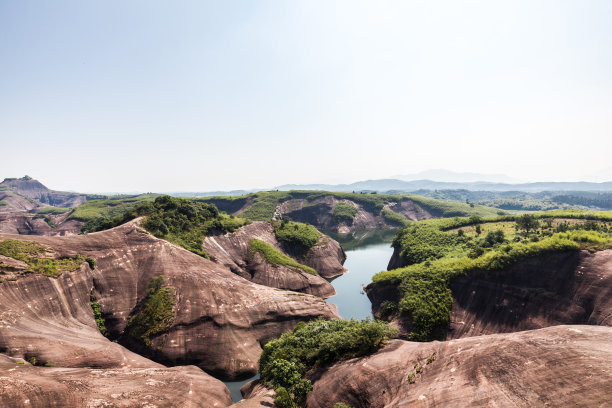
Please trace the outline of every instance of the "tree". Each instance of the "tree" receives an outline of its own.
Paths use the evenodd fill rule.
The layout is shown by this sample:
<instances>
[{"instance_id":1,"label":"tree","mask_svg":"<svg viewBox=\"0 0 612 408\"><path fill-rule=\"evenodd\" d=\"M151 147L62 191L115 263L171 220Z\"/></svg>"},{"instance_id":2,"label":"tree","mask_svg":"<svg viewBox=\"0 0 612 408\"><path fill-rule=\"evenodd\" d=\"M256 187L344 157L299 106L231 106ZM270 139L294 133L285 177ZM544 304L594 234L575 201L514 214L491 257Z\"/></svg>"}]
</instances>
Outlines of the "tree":
<instances>
[{"instance_id":1,"label":"tree","mask_svg":"<svg viewBox=\"0 0 612 408\"><path fill-rule=\"evenodd\" d=\"M531 230L535 230L540 226L538 219L534 215L528 214L524 214L516 219L516 224L519 230L523 230L527 235Z\"/></svg>"}]
</instances>

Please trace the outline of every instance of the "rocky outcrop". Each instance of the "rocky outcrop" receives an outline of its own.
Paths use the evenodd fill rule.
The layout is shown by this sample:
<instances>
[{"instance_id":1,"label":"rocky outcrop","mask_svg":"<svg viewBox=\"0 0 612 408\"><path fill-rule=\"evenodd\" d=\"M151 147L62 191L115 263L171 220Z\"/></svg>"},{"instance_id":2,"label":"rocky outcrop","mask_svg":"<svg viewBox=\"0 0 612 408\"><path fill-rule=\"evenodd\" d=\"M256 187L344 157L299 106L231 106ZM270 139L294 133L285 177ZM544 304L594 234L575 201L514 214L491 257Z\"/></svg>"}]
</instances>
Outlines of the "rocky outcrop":
<instances>
[{"instance_id":1,"label":"rocky outcrop","mask_svg":"<svg viewBox=\"0 0 612 408\"><path fill-rule=\"evenodd\" d=\"M564 324L588 324L612 326L612 249L594 253L573 251L543 255L525 260L503 270L488 272L478 272L451 282L453 301L447 339L479 335L520 331ZM397 303L403 297L396 283L369 284L366 291L371 301L374 313L378 314L382 302L389 300ZM404 332L410 328L410 322L398 320L398 326Z\"/></svg>"},{"instance_id":2,"label":"rocky outcrop","mask_svg":"<svg viewBox=\"0 0 612 408\"><path fill-rule=\"evenodd\" d=\"M274 390L267 388L261 384L260 380L254 380L243 385L240 390L244 399L230 406L237 408L252 408L271 407L275 407L274 402L275 394Z\"/></svg>"},{"instance_id":3,"label":"rocky outcrop","mask_svg":"<svg viewBox=\"0 0 612 408\"><path fill-rule=\"evenodd\" d=\"M506 407L563 406L606 407L612 399L612 373L608 364L612 359L612 328L591 326L556 326L544 329L508 334L480 336L444 342L418 343L395 340L372 356L345 361L315 375L314 390L309 394L307 404L308 408L329 408L339 401L354 407L388 408L399 407L444 407L487 406Z\"/></svg>"},{"instance_id":4,"label":"rocky outcrop","mask_svg":"<svg viewBox=\"0 0 612 408\"><path fill-rule=\"evenodd\" d=\"M590 254L588 251L556 253L526 260L501 271L473 274L469 277L456 280L451 284L453 302L450 327L447 337L453 338L533 329L562 324L587 324L612 326L612 249Z\"/></svg>"},{"instance_id":5,"label":"rocky outcrop","mask_svg":"<svg viewBox=\"0 0 612 408\"><path fill-rule=\"evenodd\" d=\"M195 364L213 375L229 380L249 377L255 374L262 344L290 329L299 321L308 321L319 316L338 317L335 308L318 297L275 289L255 284L236 275L227 268L152 236L137 226L136 220L113 229L86 235L59 237L0 235L0 239L34 240L48 246L58 257L74 256L78 253L96 259L97 265L93 271L85 263L78 271L67 273L56 279L35 275L0 284L0 326L0 349L15 357L27 358L31 356L60 363L69 349L71 367L81 360L83 366L104 366L106 360L115 353L114 359L123 359L119 346L104 344L108 350L104 356L96 357L95 325L89 305L90 291L100 305L110 337L157 361L168 364ZM174 289L173 321L169 328L152 336L150 346L136 342L126 331L129 317L141 306L150 280L164 274L164 285Z\"/></svg>"},{"instance_id":6,"label":"rocky outcrop","mask_svg":"<svg viewBox=\"0 0 612 408\"><path fill-rule=\"evenodd\" d=\"M151 362L147 367L133 367L126 365L119 367L102 369L90 368L42 367L36 366L0 354L0 406L7 407L41 408L54 407L129 407L135 406L166 407L224 407L232 403L229 391L222 382L213 378L194 366L167 368Z\"/></svg>"},{"instance_id":7,"label":"rocky outcrop","mask_svg":"<svg viewBox=\"0 0 612 408\"><path fill-rule=\"evenodd\" d=\"M38 181L27 176L18 179L14 178L8 178L1 182L0 186L5 186L18 193L23 196L27 197L40 203L60 207L72 208L87 201L87 196L76 193L60 192L51 190Z\"/></svg>"},{"instance_id":8,"label":"rocky outcrop","mask_svg":"<svg viewBox=\"0 0 612 408\"><path fill-rule=\"evenodd\" d=\"M30 235L62 236L79 234L83 222L75 220L66 220L69 213L56 215L40 215L22 212L8 212L6 213L0 213L0 233L11 234Z\"/></svg>"},{"instance_id":9,"label":"rocky outcrop","mask_svg":"<svg viewBox=\"0 0 612 408\"><path fill-rule=\"evenodd\" d=\"M282 252L286 252L276 238L272 224L268 222L254 222L241 228L236 232L206 237L203 244L204 250L215 262L228 268L237 275L256 283L272 287L311 294L322 297L328 297L335 294L333 286L323 278L331 279L347 271L342 265L346 257L343 250L337 242L329 237L322 235L318 244L311 248L304 257L294 257L298 262L311 267L317 271L319 276L313 275L298 268L269 264L257 253L252 253L249 249L249 244L252 239L257 239L265 242Z\"/></svg>"}]
</instances>

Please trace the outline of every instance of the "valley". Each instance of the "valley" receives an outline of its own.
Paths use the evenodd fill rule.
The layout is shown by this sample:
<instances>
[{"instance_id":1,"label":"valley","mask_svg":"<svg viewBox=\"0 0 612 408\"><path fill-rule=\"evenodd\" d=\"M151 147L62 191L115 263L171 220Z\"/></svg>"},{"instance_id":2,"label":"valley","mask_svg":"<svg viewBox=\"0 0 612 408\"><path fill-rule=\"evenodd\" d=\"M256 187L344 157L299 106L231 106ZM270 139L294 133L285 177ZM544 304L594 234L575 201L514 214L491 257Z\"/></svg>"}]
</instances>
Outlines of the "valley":
<instances>
[{"instance_id":1,"label":"valley","mask_svg":"<svg viewBox=\"0 0 612 408\"><path fill-rule=\"evenodd\" d=\"M3 405L24 406L26 399L36 406L96 405L133 406L141 399L155 401L156 406L229 406L328 407L340 402L351 407L442 406L468 400L476 406L494 401L525 407L541 400L554 405L602 405L612 394L605 364L612 352L612 215L608 212L569 210L513 214L494 208L409 195L291 191L255 193L236 197L179 198L154 194L126 197L56 196L26 177L6 184L2 190L13 202L0 215L0 366L6 391L0 394ZM596 375L600 394L590 395L582 382L569 386L562 380L567 372L579 377ZM539 367L558 365L559 369L528 371L529 382L547 384L536 389L519 379L521 364ZM452 384L477 375L477 382L458 389ZM552 384L565 387L565 393L555 395ZM338 387L346 376L356 380ZM504 367L504 375L487 367ZM78 384L78 393L64 384ZM361 321L374 315L379 320Z\"/></svg>"}]
</instances>

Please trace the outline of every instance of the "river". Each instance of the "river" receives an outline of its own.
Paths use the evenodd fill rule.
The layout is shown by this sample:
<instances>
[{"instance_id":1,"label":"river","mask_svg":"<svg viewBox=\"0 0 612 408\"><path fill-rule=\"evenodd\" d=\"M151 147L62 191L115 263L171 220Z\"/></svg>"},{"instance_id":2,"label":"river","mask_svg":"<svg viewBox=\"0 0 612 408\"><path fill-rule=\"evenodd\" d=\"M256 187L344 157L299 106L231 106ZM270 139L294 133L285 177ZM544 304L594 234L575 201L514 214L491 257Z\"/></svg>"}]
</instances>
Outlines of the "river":
<instances>
[{"instance_id":1,"label":"river","mask_svg":"<svg viewBox=\"0 0 612 408\"><path fill-rule=\"evenodd\" d=\"M371 282L371 278L375 273L385 270L393 252L390 243L396 231L370 231L345 235L341 235L325 232L340 243L345 250L347 257L344 265L349 272L331 281L336 291L336 295L327 299L328 303L335 304L341 317L345 319L359 319L372 318L371 303L362 288ZM225 383L230 390L234 402L241 400L240 387L248 381L259 378L259 375L243 381Z\"/></svg>"}]
</instances>

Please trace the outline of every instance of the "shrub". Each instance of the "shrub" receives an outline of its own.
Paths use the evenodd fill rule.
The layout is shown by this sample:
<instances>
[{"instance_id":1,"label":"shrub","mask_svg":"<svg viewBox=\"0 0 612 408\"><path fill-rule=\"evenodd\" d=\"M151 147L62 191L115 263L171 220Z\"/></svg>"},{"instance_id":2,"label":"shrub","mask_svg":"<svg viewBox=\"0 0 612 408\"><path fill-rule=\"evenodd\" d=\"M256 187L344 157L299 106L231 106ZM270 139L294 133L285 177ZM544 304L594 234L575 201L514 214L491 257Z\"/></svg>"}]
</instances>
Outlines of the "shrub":
<instances>
[{"instance_id":1,"label":"shrub","mask_svg":"<svg viewBox=\"0 0 612 408\"><path fill-rule=\"evenodd\" d=\"M90 294L90 302L96 323L97 326L101 334L105 336L107 335L107 330L105 324L105 320L102 315L101 308L100 304L95 301L93 294Z\"/></svg>"},{"instance_id":2,"label":"shrub","mask_svg":"<svg viewBox=\"0 0 612 408\"><path fill-rule=\"evenodd\" d=\"M409 220L402 214L397 213L391 210L384 208L381 212L381 213L383 217L389 224L397 226L404 226L409 223Z\"/></svg>"},{"instance_id":3,"label":"shrub","mask_svg":"<svg viewBox=\"0 0 612 408\"><path fill-rule=\"evenodd\" d=\"M344 222L348 224L352 224L354 218L357 212L357 208L353 205L348 203L342 202L338 202L335 206L332 213L333 216L339 223Z\"/></svg>"},{"instance_id":4,"label":"shrub","mask_svg":"<svg viewBox=\"0 0 612 408\"><path fill-rule=\"evenodd\" d=\"M310 381L303 378L307 371L317 366L326 366L341 360L370 354L383 346L386 340L397 336L397 330L382 321L330 320L319 319L308 324L302 322L297 324L292 331L284 334L280 338L270 341L265 345L259 361L262 381L268 386L277 389L277 396L281 387L292 397L293 401L299 405L303 404L307 394L312 388Z\"/></svg>"},{"instance_id":5,"label":"shrub","mask_svg":"<svg viewBox=\"0 0 612 408\"><path fill-rule=\"evenodd\" d=\"M146 296L139 308L138 312L129 318L126 330L132 337L142 342L147 346L151 346L151 337L167 330L171 327L174 320L174 303L175 289L171 287L162 287L165 276L161 275L156 278L150 279Z\"/></svg>"},{"instance_id":6,"label":"shrub","mask_svg":"<svg viewBox=\"0 0 612 408\"><path fill-rule=\"evenodd\" d=\"M279 223L275 223L275 234L278 241L285 245L290 249L302 254L304 254L317 244L320 238L319 232L312 225L284 220Z\"/></svg>"}]
</instances>

